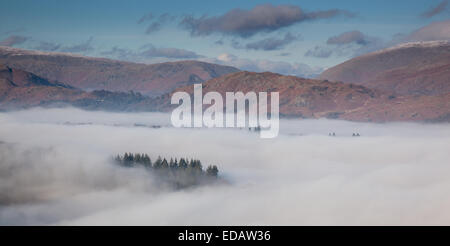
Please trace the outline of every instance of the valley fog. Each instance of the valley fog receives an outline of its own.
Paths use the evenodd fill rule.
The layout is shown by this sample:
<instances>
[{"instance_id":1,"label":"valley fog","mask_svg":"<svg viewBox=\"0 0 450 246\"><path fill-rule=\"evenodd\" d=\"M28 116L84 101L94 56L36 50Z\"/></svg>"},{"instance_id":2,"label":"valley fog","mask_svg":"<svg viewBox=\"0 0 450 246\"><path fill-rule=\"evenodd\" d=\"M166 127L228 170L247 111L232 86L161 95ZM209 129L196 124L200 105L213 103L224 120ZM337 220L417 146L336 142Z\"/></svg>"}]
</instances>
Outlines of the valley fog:
<instances>
[{"instance_id":1,"label":"valley fog","mask_svg":"<svg viewBox=\"0 0 450 246\"><path fill-rule=\"evenodd\" d=\"M35 109L0 114L0 221L0 225L450 225L450 185L450 124L428 124L406 123L374 124L327 120L280 120L280 136L273 139L261 139L257 133L242 129L179 129L171 127L169 114L155 113L119 113L93 112L70 108L60 109ZM157 156L199 158L205 165L216 164L225 183L180 190L173 190L159 186L154 178L137 169L128 170L111 164L111 157L125 152L148 153L154 161ZM352 133L359 133L362 137L352 137ZM329 133L335 133L337 137L329 137Z\"/></svg>"}]
</instances>

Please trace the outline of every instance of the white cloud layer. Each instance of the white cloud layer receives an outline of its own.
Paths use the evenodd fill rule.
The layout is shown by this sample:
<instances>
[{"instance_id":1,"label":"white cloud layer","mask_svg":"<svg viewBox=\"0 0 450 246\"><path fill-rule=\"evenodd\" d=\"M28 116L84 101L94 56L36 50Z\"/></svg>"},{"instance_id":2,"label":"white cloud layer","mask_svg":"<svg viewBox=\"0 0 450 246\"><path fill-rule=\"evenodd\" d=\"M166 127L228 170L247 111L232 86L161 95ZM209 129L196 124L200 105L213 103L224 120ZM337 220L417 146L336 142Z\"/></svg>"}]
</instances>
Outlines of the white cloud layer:
<instances>
[{"instance_id":1,"label":"white cloud layer","mask_svg":"<svg viewBox=\"0 0 450 246\"><path fill-rule=\"evenodd\" d=\"M169 116L162 114L121 114L83 111L74 109L32 110L0 114L0 140L10 144L0 144L0 224L125 225L427 225L450 225L450 164L450 125L392 124L373 124L323 120L282 120L280 137L270 140L260 139L258 134L236 129L176 129L168 127L157 129L132 126L136 123L167 125ZM204 164L216 164L229 184L179 191L167 191L159 189L152 178L137 170L123 170L107 162L110 155L127 151L144 152L154 155L200 158ZM363 136L356 139L350 136L356 131ZM336 132L337 137L328 137L328 132Z\"/></svg>"}]
</instances>

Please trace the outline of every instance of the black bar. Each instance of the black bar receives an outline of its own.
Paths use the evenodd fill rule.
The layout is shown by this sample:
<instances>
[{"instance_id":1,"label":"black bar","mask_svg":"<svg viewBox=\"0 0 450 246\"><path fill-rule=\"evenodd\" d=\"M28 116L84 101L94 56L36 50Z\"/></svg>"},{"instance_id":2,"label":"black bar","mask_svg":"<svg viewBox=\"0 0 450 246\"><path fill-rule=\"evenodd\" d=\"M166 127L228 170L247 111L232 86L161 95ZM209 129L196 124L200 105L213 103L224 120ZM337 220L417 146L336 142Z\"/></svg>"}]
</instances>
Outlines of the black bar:
<instances>
[{"instance_id":1,"label":"black bar","mask_svg":"<svg viewBox=\"0 0 450 246\"><path fill-rule=\"evenodd\" d=\"M209 227L177 227L169 226L167 227L0 227L0 237L4 243L8 238L16 243L27 241L36 243L40 242L61 244L86 244L112 242L125 245L153 245L157 242L164 243L163 245L238 245L246 244L263 245L287 245L282 242L292 242L292 245L331 245L343 243L347 243L363 245L376 243L380 245L411 242L411 243L429 245L435 240L442 240L446 241L450 231L447 227L276 227L272 226L264 227L219 227L215 226ZM211 235L208 241L206 233ZM186 234L192 238L185 238ZM256 234L256 237L248 237Z\"/></svg>"}]
</instances>

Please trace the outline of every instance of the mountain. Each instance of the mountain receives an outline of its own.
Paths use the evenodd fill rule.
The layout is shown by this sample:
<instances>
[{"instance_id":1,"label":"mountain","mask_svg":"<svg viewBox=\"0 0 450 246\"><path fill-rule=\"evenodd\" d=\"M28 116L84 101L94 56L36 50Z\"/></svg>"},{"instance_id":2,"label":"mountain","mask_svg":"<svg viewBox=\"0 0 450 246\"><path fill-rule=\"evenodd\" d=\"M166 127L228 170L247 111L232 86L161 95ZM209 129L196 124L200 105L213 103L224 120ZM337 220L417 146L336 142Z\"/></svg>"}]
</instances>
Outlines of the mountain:
<instances>
[{"instance_id":1,"label":"mountain","mask_svg":"<svg viewBox=\"0 0 450 246\"><path fill-rule=\"evenodd\" d=\"M399 94L430 95L436 95L450 93L450 42L446 41L431 41L429 42L423 42L407 43L358 57L352 59L348 61L326 70L319 77L319 79L357 84L372 88L388 91L392 91Z\"/></svg>"},{"instance_id":2,"label":"mountain","mask_svg":"<svg viewBox=\"0 0 450 246\"><path fill-rule=\"evenodd\" d=\"M419 95L394 95L375 89L371 89L360 85L356 85L339 82L332 82L324 80L315 80L269 73L238 72L210 80L203 84L203 93L210 91L218 91L225 99L225 93L241 91L245 93L249 91L262 92L278 91L280 95L280 115L285 117L306 118L327 118L360 121L382 122L393 121L450 121L450 93L437 96ZM170 104L170 94L163 97L158 110L168 111L175 106ZM185 86L175 91L185 91L193 95L193 86Z\"/></svg>"},{"instance_id":3,"label":"mountain","mask_svg":"<svg viewBox=\"0 0 450 246\"><path fill-rule=\"evenodd\" d=\"M141 110L148 111L153 99L144 96L139 93L129 92L111 92L102 90L89 92L86 92L68 85L42 78L32 73L18 69L11 68L4 65L0 65L0 110L12 110L36 106L49 107L69 105L91 110L101 110L122 111Z\"/></svg>"},{"instance_id":4,"label":"mountain","mask_svg":"<svg viewBox=\"0 0 450 246\"><path fill-rule=\"evenodd\" d=\"M31 51L21 49L0 46L0 64L30 72L47 79L61 82L71 86L85 90L102 90L127 92L131 90L148 95L160 95L168 92L180 86L203 82L212 78L239 71L238 69L231 67L195 61L189 61L171 62L148 65L107 59L103 58L95 58L65 53Z\"/></svg>"},{"instance_id":5,"label":"mountain","mask_svg":"<svg viewBox=\"0 0 450 246\"><path fill-rule=\"evenodd\" d=\"M46 101L56 101L60 100L69 102L85 98L93 98L90 94L74 88L70 86L56 82L52 82L28 72L18 69L14 69L4 65L0 65L0 108L4 109L21 107L36 106Z\"/></svg>"},{"instance_id":6,"label":"mountain","mask_svg":"<svg viewBox=\"0 0 450 246\"><path fill-rule=\"evenodd\" d=\"M392 121L450 121L450 93L432 96L426 95L398 95L388 94L376 89L370 89L360 85L347 84L340 82L307 79L270 73L237 72L207 81L203 85L203 92L216 91L220 93L225 97L225 92L276 91L280 92L280 113L282 117L301 118L327 118L360 121L385 122ZM172 92L153 98L134 92L114 92L103 90L98 90L87 92L59 82L47 80L29 72L0 65L0 110L10 110L35 106L52 107L69 105L90 110L127 111L164 111L168 112L176 106L170 104L171 95L177 91L186 91L193 94L193 85L181 87Z\"/></svg>"},{"instance_id":7,"label":"mountain","mask_svg":"<svg viewBox=\"0 0 450 246\"><path fill-rule=\"evenodd\" d=\"M200 83L202 80L194 79L182 83L173 83L175 77L180 78L186 75L187 68L191 73L193 67L204 69L214 65L205 63L189 62L167 63L151 65L128 63L97 58L91 58L54 53L44 53L5 48L0 48L3 52L2 59L16 66L0 65L0 110L5 110L38 106L50 107L64 105L69 105L91 110L132 111L164 111L168 112L176 106L170 104L171 95L177 91L193 92L193 83ZM441 86L439 92L435 87L436 83L421 84L422 88L415 88L422 93L400 93L398 89L401 84L411 84L408 82L398 83L394 90L380 86L369 86L323 80L306 79L293 76L285 76L269 72L259 73L241 71L228 74L203 82L203 92L216 91L225 96L226 92L248 91L263 92L279 91L280 95L280 113L282 117L303 118L327 118L360 121L378 122L401 121L450 121L450 92L446 91L445 83ZM154 71L158 74L164 74L176 89L153 98L134 91L145 86L155 86L161 89L161 85L168 85L163 82L159 84L152 79L136 82L132 92L104 90L106 89L87 91L77 88L74 84L81 84L100 78L108 78L112 74L110 84L130 85L130 83L120 83L116 76L129 79L139 73L135 71ZM418 45L407 45L370 54L359 59L371 60L379 56L389 60L383 53L400 52L404 49L414 48ZM41 73L62 76L66 81L48 79L26 70L18 68L20 64L30 67ZM434 47L448 47L442 43L421 43L419 50L428 48L434 51ZM423 59L427 61L434 60L428 67L434 67L445 59L437 59L442 52ZM218 72L211 69L208 76L219 76ZM424 91L422 87L432 88L436 92ZM85 82L78 82L74 78L79 76ZM398 66L397 71L411 68ZM74 79L72 84L67 83L68 78ZM417 65L416 69L425 69ZM389 74L381 70L380 74ZM86 68L86 73L80 72ZM224 68L217 65L217 69ZM413 68L409 73L414 73ZM164 81L163 76L159 80ZM162 89L157 93L163 93ZM393 55L393 59L398 55Z\"/></svg>"}]
</instances>

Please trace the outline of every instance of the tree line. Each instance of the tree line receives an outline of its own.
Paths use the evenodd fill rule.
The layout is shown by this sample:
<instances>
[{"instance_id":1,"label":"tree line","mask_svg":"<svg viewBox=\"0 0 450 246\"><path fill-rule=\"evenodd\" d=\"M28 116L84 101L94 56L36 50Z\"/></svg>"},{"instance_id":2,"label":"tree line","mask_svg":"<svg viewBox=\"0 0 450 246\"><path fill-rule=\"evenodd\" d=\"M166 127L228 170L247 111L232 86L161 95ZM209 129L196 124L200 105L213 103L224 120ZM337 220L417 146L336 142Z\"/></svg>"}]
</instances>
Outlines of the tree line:
<instances>
[{"instance_id":1,"label":"tree line","mask_svg":"<svg viewBox=\"0 0 450 246\"><path fill-rule=\"evenodd\" d=\"M201 161L197 159L179 158L181 159L173 158L167 159L160 156L153 162L148 154L134 153L127 153L115 156L114 161L122 167L134 168L132 167L142 167L151 172L156 174L156 176L172 183L178 188L182 188L202 184L216 180L218 178L219 170L216 165L208 165L205 171Z\"/></svg>"}]
</instances>

